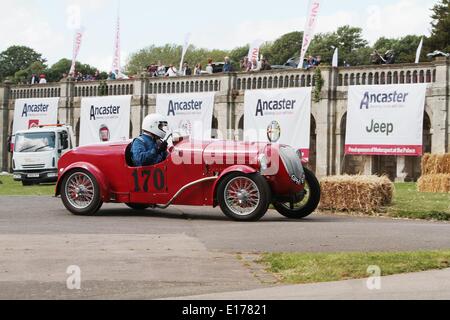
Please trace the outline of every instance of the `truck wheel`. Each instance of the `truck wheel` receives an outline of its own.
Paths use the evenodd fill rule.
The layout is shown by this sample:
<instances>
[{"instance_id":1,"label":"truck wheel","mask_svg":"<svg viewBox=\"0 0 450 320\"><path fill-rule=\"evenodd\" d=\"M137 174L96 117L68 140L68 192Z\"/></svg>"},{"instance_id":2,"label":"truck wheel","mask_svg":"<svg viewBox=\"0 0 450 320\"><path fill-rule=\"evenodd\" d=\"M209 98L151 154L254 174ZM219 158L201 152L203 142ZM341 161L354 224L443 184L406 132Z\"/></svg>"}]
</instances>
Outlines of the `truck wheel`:
<instances>
[{"instance_id":1,"label":"truck wheel","mask_svg":"<svg viewBox=\"0 0 450 320\"><path fill-rule=\"evenodd\" d=\"M276 210L282 215L288 218L293 219L301 219L306 217L313 213L317 208L319 204L321 196L321 191L319 182L312 171L304 167L306 179L305 190L307 192L304 198L300 202L293 204L293 206L289 203L284 203L275 201L273 204Z\"/></svg>"},{"instance_id":2,"label":"truck wheel","mask_svg":"<svg viewBox=\"0 0 450 320\"><path fill-rule=\"evenodd\" d=\"M151 205L144 204L128 203L125 204L130 208L134 210L141 211L148 209L150 206Z\"/></svg>"},{"instance_id":3,"label":"truck wheel","mask_svg":"<svg viewBox=\"0 0 450 320\"><path fill-rule=\"evenodd\" d=\"M271 191L266 179L259 174L248 175L241 173L232 173L224 178L219 184L217 194L220 206L224 214L230 218L237 221L256 221L262 218L267 213L271 200Z\"/></svg>"},{"instance_id":4,"label":"truck wheel","mask_svg":"<svg viewBox=\"0 0 450 320\"><path fill-rule=\"evenodd\" d=\"M64 206L72 213L75 215L91 216L98 212L103 203L101 199L99 186L94 176L85 170L78 169L65 176L61 185L61 195Z\"/></svg>"}]
</instances>

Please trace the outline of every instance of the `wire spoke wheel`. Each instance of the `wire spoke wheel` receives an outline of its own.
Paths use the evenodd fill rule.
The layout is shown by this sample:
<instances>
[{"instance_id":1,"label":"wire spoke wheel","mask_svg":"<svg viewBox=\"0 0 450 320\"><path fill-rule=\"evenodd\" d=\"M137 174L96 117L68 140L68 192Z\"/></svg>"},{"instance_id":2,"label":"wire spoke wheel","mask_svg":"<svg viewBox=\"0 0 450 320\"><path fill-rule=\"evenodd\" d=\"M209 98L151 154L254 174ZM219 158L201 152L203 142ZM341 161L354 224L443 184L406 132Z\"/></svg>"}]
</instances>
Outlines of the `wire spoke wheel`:
<instances>
[{"instance_id":1,"label":"wire spoke wheel","mask_svg":"<svg viewBox=\"0 0 450 320\"><path fill-rule=\"evenodd\" d=\"M250 179L246 177L237 177L228 182L225 188L224 192L224 196L226 203L227 207L235 214L239 216L246 216L252 214L258 207L261 200L261 196L260 191L258 187L255 182Z\"/></svg>"},{"instance_id":2,"label":"wire spoke wheel","mask_svg":"<svg viewBox=\"0 0 450 320\"><path fill-rule=\"evenodd\" d=\"M90 177L86 174L82 172L76 172L71 175L66 181L65 186L65 194L67 195L67 199L70 205L77 209L82 210L88 208L93 202L95 196L95 192L94 183Z\"/></svg>"}]
</instances>

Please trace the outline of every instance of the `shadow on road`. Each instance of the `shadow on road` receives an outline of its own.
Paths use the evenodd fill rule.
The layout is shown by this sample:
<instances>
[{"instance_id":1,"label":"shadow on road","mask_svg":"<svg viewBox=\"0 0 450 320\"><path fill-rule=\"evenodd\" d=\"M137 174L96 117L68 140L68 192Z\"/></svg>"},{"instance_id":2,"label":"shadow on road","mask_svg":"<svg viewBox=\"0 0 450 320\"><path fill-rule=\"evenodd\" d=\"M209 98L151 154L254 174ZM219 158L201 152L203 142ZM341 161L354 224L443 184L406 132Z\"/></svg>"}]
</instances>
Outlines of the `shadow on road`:
<instances>
[{"instance_id":1,"label":"shadow on road","mask_svg":"<svg viewBox=\"0 0 450 320\"><path fill-rule=\"evenodd\" d=\"M197 213L190 212L186 213L176 209L170 209L165 211L157 209L149 209L141 211L123 208L111 209L107 208L100 211L94 216L98 218L105 217L142 217L155 218L179 220L195 220L214 221L235 222L224 215L219 211L215 212ZM296 223L303 222L301 223L334 221L333 217L325 217L321 216L321 220L316 218L318 217L313 215L304 219L294 220L296 219L288 219L275 213L269 213L257 223L271 222Z\"/></svg>"}]
</instances>

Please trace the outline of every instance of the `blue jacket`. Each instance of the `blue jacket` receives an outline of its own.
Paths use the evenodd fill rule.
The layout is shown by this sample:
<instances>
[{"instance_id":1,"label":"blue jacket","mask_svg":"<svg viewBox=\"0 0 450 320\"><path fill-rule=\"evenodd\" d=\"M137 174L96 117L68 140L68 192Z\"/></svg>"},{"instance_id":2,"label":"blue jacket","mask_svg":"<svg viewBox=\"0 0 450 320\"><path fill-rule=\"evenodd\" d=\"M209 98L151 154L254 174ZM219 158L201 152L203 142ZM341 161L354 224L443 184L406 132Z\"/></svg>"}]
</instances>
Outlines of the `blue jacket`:
<instances>
[{"instance_id":1,"label":"blue jacket","mask_svg":"<svg viewBox=\"0 0 450 320\"><path fill-rule=\"evenodd\" d=\"M132 145L131 152L133 163L136 167L148 166L157 164L163 162L167 157L167 152L162 153L158 151L158 146L156 142L149 136L144 134L134 140Z\"/></svg>"}]
</instances>

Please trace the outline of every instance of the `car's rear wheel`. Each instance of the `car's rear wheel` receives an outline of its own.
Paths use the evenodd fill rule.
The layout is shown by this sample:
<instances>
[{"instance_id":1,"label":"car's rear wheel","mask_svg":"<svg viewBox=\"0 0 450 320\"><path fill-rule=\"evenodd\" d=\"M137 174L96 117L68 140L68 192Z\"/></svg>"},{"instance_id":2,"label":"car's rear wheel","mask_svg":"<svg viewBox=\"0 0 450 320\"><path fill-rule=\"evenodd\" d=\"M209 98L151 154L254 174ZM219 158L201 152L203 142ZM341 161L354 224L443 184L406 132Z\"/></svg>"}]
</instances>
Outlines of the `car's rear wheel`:
<instances>
[{"instance_id":1,"label":"car's rear wheel","mask_svg":"<svg viewBox=\"0 0 450 320\"><path fill-rule=\"evenodd\" d=\"M143 211L151 207L149 206L151 205L144 204L130 203L126 203L126 205L130 208L134 210L141 211Z\"/></svg>"},{"instance_id":2,"label":"car's rear wheel","mask_svg":"<svg viewBox=\"0 0 450 320\"><path fill-rule=\"evenodd\" d=\"M73 214L86 216L95 215L101 207L103 203L101 198L99 185L94 176L85 170L78 169L66 175L61 184L61 195L64 206Z\"/></svg>"},{"instance_id":3,"label":"car's rear wheel","mask_svg":"<svg viewBox=\"0 0 450 320\"><path fill-rule=\"evenodd\" d=\"M304 197L297 203L287 203L275 201L273 205L278 212L282 215L288 218L293 219L301 219L306 217L313 213L317 208L319 204L321 196L321 191L319 182L315 176L313 172L306 168L304 168L306 181L305 182L305 189L306 193Z\"/></svg>"},{"instance_id":4,"label":"car's rear wheel","mask_svg":"<svg viewBox=\"0 0 450 320\"><path fill-rule=\"evenodd\" d=\"M254 174L248 175L241 173L232 173L224 178L219 185L217 193L220 206L224 214L232 219L239 221L256 221L262 218L267 213L271 200L271 190L266 180L259 174Z\"/></svg>"}]
</instances>

